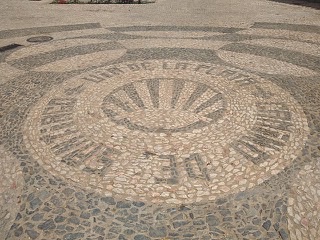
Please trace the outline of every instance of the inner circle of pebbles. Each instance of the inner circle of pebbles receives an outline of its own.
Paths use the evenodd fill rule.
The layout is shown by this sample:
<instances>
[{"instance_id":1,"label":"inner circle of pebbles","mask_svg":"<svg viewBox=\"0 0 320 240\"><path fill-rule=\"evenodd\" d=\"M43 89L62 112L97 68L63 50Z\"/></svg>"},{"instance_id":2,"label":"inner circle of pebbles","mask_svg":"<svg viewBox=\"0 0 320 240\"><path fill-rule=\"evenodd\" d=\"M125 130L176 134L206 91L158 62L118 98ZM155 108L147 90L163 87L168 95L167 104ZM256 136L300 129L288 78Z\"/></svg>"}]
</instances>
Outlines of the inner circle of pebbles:
<instances>
[{"instance_id":1,"label":"inner circle of pebbles","mask_svg":"<svg viewBox=\"0 0 320 240\"><path fill-rule=\"evenodd\" d=\"M307 120L297 102L284 90L270 82L237 69L201 62L182 62L170 60L155 60L123 63L116 65L103 67L73 78L49 92L31 110L25 124L24 142L36 160L47 170L55 175L69 179L87 188L94 189L101 193L121 198L178 204L213 200L222 195L245 190L263 182L284 169L295 159L307 138L308 130Z\"/></svg>"},{"instance_id":2,"label":"inner circle of pebbles","mask_svg":"<svg viewBox=\"0 0 320 240\"><path fill-rule=\"evenodd\" d=\"M103 100L103 112L114 122L118 125L122 125L127 127L132 130L137 130L145 132L167 133L184 132L202 128L220 119L225 111L225 102L222 94L205 84L184 79L168 78L161 78L149 79L141 81L133 81L129 78L132 82L118 88L108 94ZM213 108L216 116L209 118L205 116L209 111L201 111L210 99L215 102ZM193 104L196 98L205 91L206 95L201 98L199 96L198 104ZM179 100L180 95L184 95L183 105ZM127 105L120 105L118 101L121 99ZM156 88L160 89L159 93L153 93ZM135 104L130 104L131 99ZM148 89L152 91L148 94Z\"/></svg>"}]
</instances>

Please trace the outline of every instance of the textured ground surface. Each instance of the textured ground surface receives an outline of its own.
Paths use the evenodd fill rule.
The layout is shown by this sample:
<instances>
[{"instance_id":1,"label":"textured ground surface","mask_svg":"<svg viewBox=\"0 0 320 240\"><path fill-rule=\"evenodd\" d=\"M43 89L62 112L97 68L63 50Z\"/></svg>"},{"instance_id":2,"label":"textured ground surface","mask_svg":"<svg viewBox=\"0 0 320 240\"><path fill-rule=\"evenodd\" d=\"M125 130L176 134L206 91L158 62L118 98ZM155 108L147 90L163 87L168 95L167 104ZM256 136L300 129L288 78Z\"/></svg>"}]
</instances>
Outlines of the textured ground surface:
<instances>
[{"instance_id":1,"label":"textured ground surface","mask_svg":"<svg viewBox=\"0 0 320 240\"><path fill-rule=\"evenodd\" d=\"M0 239L117 239L121 240L174 239L230 240L243 239L320 239L320 234L320 46L320 16L316 9L265 1L180 1L158 0L155 4L139 5L51 5L44 1L37 2L12 0L1 3L0 8L6 10L1 16L0 49Z\"/></svg>"}]
</instances>

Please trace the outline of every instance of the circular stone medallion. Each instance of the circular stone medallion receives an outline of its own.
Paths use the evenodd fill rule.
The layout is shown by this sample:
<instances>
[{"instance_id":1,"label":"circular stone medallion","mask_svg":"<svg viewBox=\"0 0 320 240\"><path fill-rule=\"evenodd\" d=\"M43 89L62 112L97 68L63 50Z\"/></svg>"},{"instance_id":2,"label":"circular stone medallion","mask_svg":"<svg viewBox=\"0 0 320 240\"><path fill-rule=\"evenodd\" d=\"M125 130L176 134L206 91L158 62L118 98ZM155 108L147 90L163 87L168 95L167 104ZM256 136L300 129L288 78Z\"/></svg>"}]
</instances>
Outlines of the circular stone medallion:
<instances>
[{"instance_id":1,"label":"circular stone medallion","mask_svg":"<svg viewBox=\"0 0 320 240\"><path fill-rule=\"evenodd\" d=\"M204 200L213 200L224 194L245 190L263 182L284 169L297 157L307 138L308 130L306 118L300 106L287 92L270 82L237 69L208 63L166 60L129 62L97 69L69 80L49 92L31 110L25 124L24 142L34 157L46 170L57 176L70 179L84 187L94 189L102 194L123 198L155 202L180 203L198 202Z\"/></svg>"}]
</instances>

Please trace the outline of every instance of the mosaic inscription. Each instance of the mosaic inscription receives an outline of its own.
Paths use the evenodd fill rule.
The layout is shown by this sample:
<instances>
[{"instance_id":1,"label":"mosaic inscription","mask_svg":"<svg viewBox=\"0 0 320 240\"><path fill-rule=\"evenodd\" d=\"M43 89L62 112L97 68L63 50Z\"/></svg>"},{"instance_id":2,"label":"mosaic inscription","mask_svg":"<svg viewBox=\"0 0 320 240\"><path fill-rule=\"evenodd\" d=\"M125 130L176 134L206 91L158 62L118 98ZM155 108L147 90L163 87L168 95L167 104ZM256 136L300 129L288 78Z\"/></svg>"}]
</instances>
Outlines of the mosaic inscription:
<instances>
[{"instance_id":1,"label":"mosaic inscription","mask_svg":"<svg viewBox=\"0 0 320 240\"><path fill-rule=\"evenodd\" d=\"M24 142L34 157L45 169L56 175L72 180L87 188L92 188L101 193L122 198L144 200L155 202L182 203L196 202L215 199L223 194L245 190L263 182L281 171L292 162L304 143L308 133L307 122L299 105L290 95L274 84L265 80L237 69L206 63L159 60L153 61L130 62L101 68L70 79L50 92L33 107L25 124Z\"/></svg>"}]
</instances>

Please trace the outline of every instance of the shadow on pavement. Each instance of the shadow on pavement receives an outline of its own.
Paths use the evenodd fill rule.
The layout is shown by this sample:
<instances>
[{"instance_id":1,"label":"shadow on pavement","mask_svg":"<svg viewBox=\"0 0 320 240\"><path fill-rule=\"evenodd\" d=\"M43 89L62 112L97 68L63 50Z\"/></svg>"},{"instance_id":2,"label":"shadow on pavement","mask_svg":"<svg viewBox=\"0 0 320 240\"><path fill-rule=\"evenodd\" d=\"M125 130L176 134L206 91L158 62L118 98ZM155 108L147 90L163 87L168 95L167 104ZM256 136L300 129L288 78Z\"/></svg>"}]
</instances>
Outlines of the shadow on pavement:
<instances>
[{"instance_id":1,"label":"shadow on pavement","mask_svg":"<svg viewBox=\"0 0 320 240\"><path fill-rule=\"evenodd\" d=\"M297 5L308 7L310 7L316 9L320 9L320 0L268 0L271 1L283 3Z\"/></svg>"}]
</instances>

